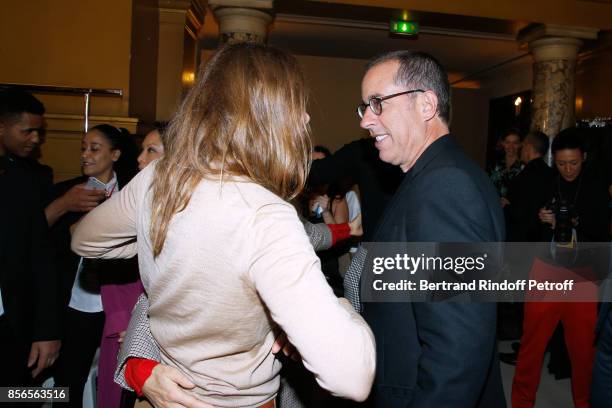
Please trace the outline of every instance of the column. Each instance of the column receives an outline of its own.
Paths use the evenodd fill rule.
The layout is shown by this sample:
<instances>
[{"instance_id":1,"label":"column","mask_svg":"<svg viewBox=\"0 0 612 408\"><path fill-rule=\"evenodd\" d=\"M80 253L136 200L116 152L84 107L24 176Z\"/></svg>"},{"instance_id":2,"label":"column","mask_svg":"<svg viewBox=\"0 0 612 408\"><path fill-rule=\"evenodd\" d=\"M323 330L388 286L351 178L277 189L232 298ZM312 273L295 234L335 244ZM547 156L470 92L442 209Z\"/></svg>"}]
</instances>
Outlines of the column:
<instances>
[{"instance_id":1,"label":"column","mask_svg":"<svg viewBox=\"0 0 612 408\"><path fill-rule=\"evenodd\" d=\"M160 120L167 120L171 117L180 101L182 89L182 72L183 68L184 36L187 12L191 4L191 0L158 0L159 22L159 37L158 50L157 73L156 118Z\"/></svg>"},{"instance_id":2,"label":"column","mask_svg":"<svg viewBox=\"0 0 612 408\"><path fill-rule=\"evenodd\" d=\"M577 54L583 39L596 39L598 30L589 28L556 26L536 24L528 26L519 33L518 40L523 46L527 46L533 56L534 62L531 130L540 130L552 138L562 130L575 124L574 112L575 106L575 75Z\"/></svg>"}]
</instances>

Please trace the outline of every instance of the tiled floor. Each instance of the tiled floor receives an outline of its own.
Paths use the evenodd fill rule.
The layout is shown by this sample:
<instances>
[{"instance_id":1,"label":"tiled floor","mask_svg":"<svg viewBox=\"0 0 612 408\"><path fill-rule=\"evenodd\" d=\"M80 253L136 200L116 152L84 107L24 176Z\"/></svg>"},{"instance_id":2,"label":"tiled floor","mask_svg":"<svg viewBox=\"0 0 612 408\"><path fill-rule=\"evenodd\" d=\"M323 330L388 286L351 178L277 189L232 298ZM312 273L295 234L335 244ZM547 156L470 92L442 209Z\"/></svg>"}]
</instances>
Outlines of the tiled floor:
<instances>
[{"instance_id":1,"label":"tiled floor","mask_svg":"<svg viewBox=\"0 0 612 408\"><path fill-rule=\"evenodd\" d=\"M541 374L541 380L537 395L535 408L569 408L573 407L571 391L571 383L569 379L559 380L555 380L554 376L549 374L547 368L549 358L549 354L546 354ZM512 380L514 373L515 366L501 363L502 379L508 407L511 407L510 398L512 384ZM500 342L499 346L500 352L511 352L510 342Z\"/></svg>"}]
</instances>

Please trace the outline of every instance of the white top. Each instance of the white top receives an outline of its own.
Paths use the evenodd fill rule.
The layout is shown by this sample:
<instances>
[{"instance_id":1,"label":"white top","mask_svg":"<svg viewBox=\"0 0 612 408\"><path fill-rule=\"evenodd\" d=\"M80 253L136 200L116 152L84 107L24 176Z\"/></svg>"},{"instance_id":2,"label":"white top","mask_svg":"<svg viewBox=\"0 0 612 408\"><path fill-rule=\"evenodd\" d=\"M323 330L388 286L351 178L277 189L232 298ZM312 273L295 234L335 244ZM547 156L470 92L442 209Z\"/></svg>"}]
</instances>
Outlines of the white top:
<instances>
[{"instance_id":1,"label":"white top","mask_svg":"<svg viewBox=\"0 0 612 408\"><path fill-rule=\"evenodd\" d=\"M353 220L361 213L361 209L360 202L358 196L355 191L349 190L345 196L349 212L349 221ZM357 252L357 246L352 246L348 251L353 254Z\"/></svg>"},{"instance_id":2,"label":"white top","mask_svg":"<svg viewBox=\"0 0 612 408\"><path fill-rule=\"evenodd\" d=\"M4 311L3 307L1 291L0 292L0 315L1 317L4 313Z\"/></svg>"},{"instance_id":3,"label":"white top","mask_svg":"<svg viewBox=\"0 0 612 408\"><path fill-rule=\"evenodd\" d=\"M345 195L348 207L349 213L349 220L351 221L355 219L361 212L360 202L357 195L354 190L349 190Z\"/></svg>"},{"instance_id":4,"label":"white top","mask_svg":"<svg viewBox=\"0 0 612 408\"><path fill-rule=\"evenodd\" d=\"M314 373L319 384L336 395L359 400L365 399L370 391L375 369L375 349L373 336L368 326L345 299L336 299L326 282L320 268L320 264L294 208L282 199L260 186L244 180L224 181L222 185L216 180L203 180L196 188L187 207L172 218L163 250L157 258L153 257L149 231L151 219L151 183L156 167L153 163L140 172L121 192L88 214L74 232L72 246L75 252L88 257L120 258L138 255L141 278L150 301L149 315L152 334L161 350L162 362L178 368L197 385L193 392L204 401L220 407L255 407L273 398L278 391L280 363L270 352L279 324L301 354L305 367ZM117 247L137 236L137 242Z\"/></svg>"},{"instance_id":5,"label":"white top","mask_svg":"<svg viewBox=\"0 0 612 408\"><path fill-rule=\"evenodd\" d=\"M83 258L80 258L76 275L73 285L69 305L70 308L83 312L90 313L102 312L103 310L101 295L98 293L93 293L85 290L81 285L81 276L83 269ZM112 179L107 183L102 183L94 177L90 177L89 179L105 185L107 196L112 196L113 192L118 189L116 174L114 172Z\"/></svg>"}]
</instances>

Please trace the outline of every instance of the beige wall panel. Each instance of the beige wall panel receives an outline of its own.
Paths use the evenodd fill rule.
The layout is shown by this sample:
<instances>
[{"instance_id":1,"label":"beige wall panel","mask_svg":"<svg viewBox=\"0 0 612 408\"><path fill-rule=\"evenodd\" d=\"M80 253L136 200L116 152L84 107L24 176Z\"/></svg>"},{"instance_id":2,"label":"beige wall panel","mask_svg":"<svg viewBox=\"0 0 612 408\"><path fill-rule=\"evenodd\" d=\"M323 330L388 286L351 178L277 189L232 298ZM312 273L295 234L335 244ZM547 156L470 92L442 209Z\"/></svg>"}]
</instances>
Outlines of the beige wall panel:
<instances>
[{"instance_id":1,"label":"beige wall panel","mask_svg":"<svg viewBox=\"0 0 612 408\"><path fill-rule=\"evenodd\" d=\"M0 17L0 82L35 84L61 86L123 89L124 98L104 98L96 97L92 98L91 113L101 115L126 116L128 112L131 23L131 0L106 0L102 1L88 0L2 0L2 10ZM82 99L78 97L62 97L46 95L41 97L49 112L79 114L83 112Z\"/></svg>"},{"instance_id":2,"label":"beige wall panel","mask_svg":"<svg viewBox=\"0 0 612 408\"><path fill-rule=\"evenodd\" d=\"M612 70L612 32L607 32L604 37L599 51L579 61L576 74L576 119L600 117L612 117L612 82L611 78Z\"/></svg>"},{"instance_id":3,"label":"beige wall panel","mask_svg":"<svg viewBox=\"0 0 612 408\"><path fill-rule=\"evenodd\" d=\"M360 87L366 61L357 59L333 58L298 55L297 58L304 71L310 91L309 113L311 117L311 126L314 143L324 145L334 151L346 143L368 134L359 127L359 119L356 113L356 106L361 102Z\"/></svg>"}]
</instances>

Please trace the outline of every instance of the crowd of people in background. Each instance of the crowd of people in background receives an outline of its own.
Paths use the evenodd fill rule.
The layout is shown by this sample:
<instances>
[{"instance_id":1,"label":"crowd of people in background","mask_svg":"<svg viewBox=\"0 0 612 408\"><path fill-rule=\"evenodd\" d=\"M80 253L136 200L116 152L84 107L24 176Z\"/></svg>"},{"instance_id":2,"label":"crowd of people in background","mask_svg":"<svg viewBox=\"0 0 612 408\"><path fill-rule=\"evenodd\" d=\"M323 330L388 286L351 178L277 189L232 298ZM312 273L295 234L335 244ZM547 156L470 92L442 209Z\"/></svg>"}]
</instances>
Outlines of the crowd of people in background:
<instances>
[{"instance_id":1,"label":"crowd of people in background","mask_svg":"<svg viewBox=\"0 0 612 408\"><path fill-rule=\"evenodd\" d=\"M500 137L501 155L487 174L462 152L450 134L450 95L446 72L434 58L424 53L394 52L375 58L366 69L358 112L361 127L372 136L347 144L334 153L323 146L313 146L309 134L305 81L294 57L269 47L243 43L222 48L206 66L170 122L156 122L137 148L135 135L109 124L94 125L83 135L79 158L82 176L53 184L52 170L34 158L44 136L44 105L29 93L17 90L0 90L0 218L0 361L0 386L38 385L51 376L56 387L70 387L70 402L54 405L80 407L91 367L97 367L97 403L100 408L130 407L143 395L156 405L283 407L345 406L349 398L374 407L505 407L496 345L498 337L516 340L515 351L501 359L517 366L512 385L512 407L534 407L543 358L550 341L569 352L574 404L580 408L609 406L612 396L612 310L595 302L533 302L499 305L492 303L379 303L360 300L360 279L366 252L359 242L535 242L571 247L584 242L610 242L611 181L591 169L581 129L568 128L551 138L539 131L524 135L512 128ZM529 273L562 276L576 268L551 253L535 259ZM544 160L550 151L552 166Z\"/></svg>"}]
</instances>

